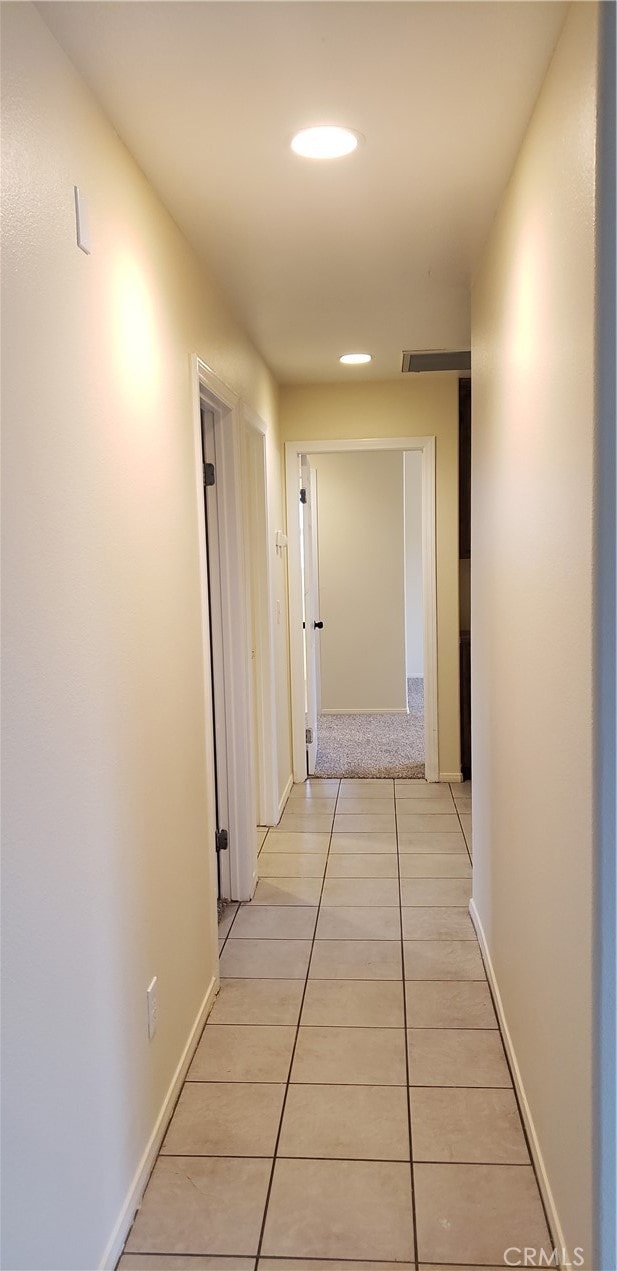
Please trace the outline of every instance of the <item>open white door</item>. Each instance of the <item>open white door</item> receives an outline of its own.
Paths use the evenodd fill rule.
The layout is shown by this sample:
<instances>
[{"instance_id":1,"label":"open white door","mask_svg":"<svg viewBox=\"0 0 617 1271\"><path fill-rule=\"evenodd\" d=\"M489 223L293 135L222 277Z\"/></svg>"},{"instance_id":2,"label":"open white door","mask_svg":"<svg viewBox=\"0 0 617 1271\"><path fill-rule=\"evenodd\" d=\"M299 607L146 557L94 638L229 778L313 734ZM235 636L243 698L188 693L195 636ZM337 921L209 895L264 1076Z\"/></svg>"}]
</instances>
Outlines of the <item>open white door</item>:
<instances>
[{"instance_id":1,"label":"open white door","mask_svg":"<svg viewBox=\"0 0 617 1271\"><path fill-rule=\"evenodd\" d=\"M316 636L318 616L315 607L315 574L312 496L313 485L309 460L304 454L301 458L301 524L302 546L304 641L305 661L305 694L307 771L309 776L314 773L316 764L318 716L317 709L317 681Z\"/></svg>"}]
</instances>

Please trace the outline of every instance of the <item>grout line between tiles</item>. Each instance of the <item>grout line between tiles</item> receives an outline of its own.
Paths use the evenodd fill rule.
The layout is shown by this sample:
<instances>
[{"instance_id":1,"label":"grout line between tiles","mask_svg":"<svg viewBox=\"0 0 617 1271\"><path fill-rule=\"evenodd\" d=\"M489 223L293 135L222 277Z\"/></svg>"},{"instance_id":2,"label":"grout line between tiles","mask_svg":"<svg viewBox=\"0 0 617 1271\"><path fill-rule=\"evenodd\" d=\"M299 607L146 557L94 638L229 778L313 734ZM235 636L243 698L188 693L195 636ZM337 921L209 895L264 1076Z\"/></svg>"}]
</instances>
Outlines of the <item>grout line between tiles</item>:
<instances>
[{"instance_id":1,"label":"grout line between tiles","mask_svg":"<svg viewBox=\"0 0 617 1271\"><path fill-rule=\"evenodd\" d=\"M311 945L306 971L298 1018L289 1066L275 1143L262 1220L256 1254L258 1264L263 1243L274 1177L275 1170L292 1073L299 1036L304 1005L309 981L310 969L316 938L316 932L325 882L325 871L329 857L332 839L333 829L331 827L318 906L317 919ZM333 827L340 791L340 781L336 796L332 825Z\"/></svg>"},{"instance_id":2,"label":"grout line between tiles","mask_svg":"<svg viewBox=\"0 0 617 1271\"><path fill-rule=\"evenodd\" d=\"M466 835L462 823L458 807L452 795L451 784L450 787L450 793L453 800L457 818L459 823L461 835L462 834L468 856L473 870L473 861L471 852L468 845Z\"/></svg>"},{"instance_id":3,"label":"grout line between tiles","mask_svg":"<svg viewBox=\"0 0 617 1271\"><path fill-rule=\"evenodd\" d=\"M413 1137L410 1086L410 1066L406 984L405 946L403 931L403 911L397 814L395 808L395 830L397 849L398 882L399 894L399 909L401 929L400 949L403 992L403 1015L405 1034L405 1049L406 1083L410 1168L411 1202L415 1269L418 1271L419 1265L418 1231L417 1224L414 1169Z\"/></svg>"},{"instance_id":4,"label":"grout line between tiles","mask_svg":"<svg viewBox=\"0 0 617 1271\"><path fill-rule=\"evenodd\" d=\"M344 1163L353 1162L372 1164L405 1164L410 1162L409 1156L397 1157L337 1156L296 1155L285 1153L279 1154L274 1158L267 1154L209 1153L171 1153L161 1152L160 1156L166 1160L178 1159L183 1160L267 1160L308 1161L319 1162L323 1161ZM498 1167L512 1169L533 1169L530 1161L518 1162L487 1160L453 1159L449 1158L418 1158L414 1164L431 1165ZM384 1262L386 1259L375 1259L376 1262Z\"/></svg>"}]
</instances>

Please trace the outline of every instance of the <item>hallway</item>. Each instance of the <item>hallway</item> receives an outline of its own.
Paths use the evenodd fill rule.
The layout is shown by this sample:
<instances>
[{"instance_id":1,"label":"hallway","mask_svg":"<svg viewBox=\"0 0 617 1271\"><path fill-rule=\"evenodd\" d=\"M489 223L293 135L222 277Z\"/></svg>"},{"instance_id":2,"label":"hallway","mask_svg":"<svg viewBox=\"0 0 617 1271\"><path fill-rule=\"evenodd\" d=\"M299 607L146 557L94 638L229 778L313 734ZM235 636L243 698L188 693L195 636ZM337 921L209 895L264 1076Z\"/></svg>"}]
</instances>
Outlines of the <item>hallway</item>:
<instances>
[{"instance_id":1,"label":"hallway","mask_svg":"<svg viewBox=\"0 0 617 1271\"><path fill-rule=\"evenodd\" d=\"M497 1267L510 1247L552 1248L468 907L471 892L470 837L470 787L432 787L416 781L314 781L294 787L278 829L268 831L258 859L260 877L254 903L231 907L224 921L220 994L208 1021L119 1267L123 1271L189 1266L173 1255L191 1255L190 1267L199 1268L215 1255L229 1271L262 1268L382 1264Z\"/></svg>"}]
</instances>

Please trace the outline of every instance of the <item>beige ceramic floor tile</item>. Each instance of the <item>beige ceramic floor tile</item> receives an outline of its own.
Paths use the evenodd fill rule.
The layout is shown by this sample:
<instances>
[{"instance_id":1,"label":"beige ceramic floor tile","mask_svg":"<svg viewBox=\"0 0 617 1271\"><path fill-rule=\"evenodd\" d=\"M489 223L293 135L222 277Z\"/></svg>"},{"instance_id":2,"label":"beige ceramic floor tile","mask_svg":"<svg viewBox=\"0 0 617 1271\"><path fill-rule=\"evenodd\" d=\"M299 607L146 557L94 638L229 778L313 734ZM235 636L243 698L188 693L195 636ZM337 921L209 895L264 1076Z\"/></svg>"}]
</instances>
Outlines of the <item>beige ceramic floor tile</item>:
<instances>
[{"instance_id":1,"label":"beige ceramic floor tile","mask_svg":"<svg viewBox=\"0 0 617 1271\"><path fill-rule=\"evenodd\" d=\"M261 879L302 877L307 878L322 878L325 871L326 853L311 852L307 853L299 852L291 853L262 851L259 860L259 874Z\"/></svg>"},{"instance_id":2,"label":"beige ceramic floor tile","mask_svg":"<svg viewBox=\"0 0 617 1271\"><path fill-rule=\"evenodd\" d=\"M302 1013L302 1024L307 1025L365 1027L402 1027L404 1023L402 985L391 981L372 982L368 981L309 980Z\"/></svg>"},{"instance_id":3,"label":"beige ceramic floor tile","mask_svg":"<svg viewBox=\"0 0 617 1271\"><path fill-rule=\"evenodd\" d=\"M511 1080L500 1036L497 1030L463 1029L434 1029L421 1028L408 1030L410 1070L411 1085L428 1086L494 1087L511 1088Z\"/></svg>"},{"instance_id":4,"label":"beige ceramic floor tile","mask_svg":"<svg viewBox=\"0 0 617 1271\"><path fill-rule=\"evenodd\" d=\"M311 942L307 940L234 939L230 937L221 956L220 963L221 975L227 978L249 978L254 979L277 978L296 979L305 977L310 956Z\"/></svg>"},{"instance_id":5,"label":"beige ceramic floor tile","mask_svg":"<svg viewBox=\"0 0 617 1271\"><path fill-rule=\"evenodd\" d=\"M262 1257L259 1261L259 1271L415 1271L411 1263L372 1262L368 1261L356 1262L349 1260L342 1261L334 1259L327 1260L283 1258L271 1259Z\"/></svg>"},{"instance_id":6,"label":"beige ceramic floor tile","mask_svg":"<svg viewBox=\"0 0 617 1271\"><path fill-rule=\"evenodd\" d=\"M459 830L459 820L453 809L451 813L430 813L412 812L408 813L399 811L397 819L399 833L425 832L432 833L443 833L448 832L453 833Z\"/></svg>"},{"instance_id":7,"label":"beige ceramic floor tile","mask_svg":"<svg viewBox=\"0 0 617 1271\"><path fill-rule=\"evenodd\" d=\"M504 1263L500 1267L456 1266L450 1265L446 1266L444 1265L438 1266L434 1264L420 1264L419 1271L504 1271ZM264 1265L260 1260L260 1266Z\"/></svg>"},{"instance_id":8,"label":"beige ceramic floor tile","mask_svg":"<svg viewBox=\"0 0 617 1271\"><path fill-rule=\"evenodd\" d=\"M430 853L445 854L462 853L467 857L467 851L463 834L458 825L454 831L436 833L423 831L409 832L399 829L398 841L400 854L414 853Z\"/></svg>"},{"instance_id":9,"label":"beige ceramic floor tile","mask_svg":"<svg viewBox=\"0 0 617 1271\"><path fill-rule=\"evenodd\" d=\"M447 784L435 783L428 783L420 781L397 779L395 783L395 799L404 799L429 800L442 799L450 805L452 801L450 789Z\"/></svg>"},{"instance_id":10,"label":"beige ceramic floor tile","mask_svg":"<svg viewBox=\"0 0 617 1271\"><path fill-rule=\"evenodd\" d=\"M330 840L330 833L321 833L290 831L281 830L277 828L270 831L267 842L267 853L282 853L309 853L316 852L323 855L327 853Z\"/></svg>"},{"instance_id":11,"label":"beige ceramic floor tile","mask_svg":"<svg viewBox=\"0 0 617 1271\"><path fill-rule=\"evenodd\" d=\"M171 1255L161 1254L125 1254L119 1261L117 1271L253 1271L255 1258L245 1258Z\"/></svg>"},{"instance_id":12,"label":"beige ceramic floor tile","mask_svg":"<svg viewBox=\"0 0 617 1271\"><path fill-rule=\"evenodd\" d=\"M293 830L317 834L328 834L332 827L332 822L335 811L330 807L327 811L311 802L309 808L304 802L301 808L295 803L288 803L277 826L277 830Z\"/></svg>"},{"instance_id":13,"label":"beige ceramic floor tile","mask_svg":"<svg viewBox=\"0 0 617 1271\"><path fill-rule=\"evenodd\" d=\"M486 1265L503 1265L504 1251L510 1247L552 1250L534 1174L532 1168L519 1166L419 1164L414 1169L419 1256L421 1261Z\"/></svg>"},{"instance_id":14,"label":"beige ceramic floor tile","mask_svg":"<svg viewBox=\"0 0 617 1271\"><path fill-rule=\"evenodd\" d=\"M400 911L394 907L360 906L337 907L321 908L316 935L317 940L401 940Z\"/></svg>"},{"instance_id":15,"label":"beige ceramic floor tile","mask_svg":"<svg viewBox=\"0 0 617 1271\"><path fill-rule=\"evenodd\" d=\"M451 815L456 811L450 795L440 795L431 799L427 798L420 801L413 801L403 798L396 798L396 804L397 820L403 820L412 815Z\"/></svg>"},{"instance_id":16,"label":"beige ceramic floor tile","mask_svg":"<svg viewBox=\"0 0 617 1271\"><path fill-rule=\"evenodd\" d=\"M466 853L459 852L451 854L423 853L402 855L400 861L401 878L471 878L471 866Z\"/></svg>"},{"instance_id":17,"label":"beige ceramic floor tile","mask_svg":"<svg viewBox=\"0 0 617 1271\"><path fill-rule=\"evenodd\" d=\"M368 853L353 855L330 855L326 871L326 878L398 878L398 858L395 852L378 854Z\"/></svg>"},{"instance_id":18,"label":"beige ceramic floor tile","mask_svg":"<svg viewBox=\"0 0 617 1271\"><path fill-rule=\"evenodd\" d=\"M278 979L222 979L220 991L210 1015L208 1025L232 1024L294 1025L298 1021L304 986L302 980Z\"/></svg>"},{"instance_id":19,"label":"beige ceramic floor tile","mask_svg":"<svg viewBox=\"0 0 617 1271\"><path fill-rule=\"evenodd\" d=\"M272 906L290 905L295 906L315 906L319 903L322 885L321 877L317 878L303 878L287 876L260 880L257 885L254 897L252 902L253 906L261 905Z\"/></svg>"},{"instance_id":20,"label":"beige ceramic floor tile","mask_svg":"<svg viewBox=\"0 0 617 1271\"><path fill-rule=\"evenodd\" d=\"M419 907L405 907L402 911L404 938L410 940L416 939L425 940L468 940L476 942L476 936L467 907Z\"/></svg>"},{"instance_id":21,"label":"beige ceramic floor tile","mask_svg":"<svg viewBox=\"0 0 617 1271\"><path fill-rule=\"evenodd\" d=\"M406 985L408 1024L413 1027L431 1028L498 1029L487 980L462 982L435 982L418 980Z\"/></svg>"},{"instance_id":22,"label":"beige ceramic floor tile","mask_svg":"<svg viewBox=\"0 0 617 1271\"><path fill-rule=\"evenodd\" d=\"M525 1165L530 1161L513 1090L500 1089L442 1088L414 1087L411 1100L414 1161L442 1161L446 1162Z\"/></svg>"},{"instance_id":23,"label":"beige ceramic floor tile","mask_svg":"<svg viewBox=\"0 0 617 1271\"><path fill-rule=\"evenodd\" d=\"M329 796L322 793L318 795L316 792L310 796L292 795L291 794L283 812L303 816L309 814L327 815L334 812L337 799L336 795Z\"/></svg>"},{"instance_id":24,"label":"beige ceramic floor tile","mask_svg":"<svg viewBox=\"0 0 617 1271\"><path fill-rule=\"evenodd\" d=\"M280 1160L276 1163L262 1250L264 1255L409 1261L414 1258L410 1171L407 1163L341 1161L308 1161Z\"/></svg>"},{"instance_id":25,"label":"beige ceramic floor tile","mask_svg":"<svg viewBox=\"0 0 617 1271\"><path fill-rule=\"evenodd\" d=\"M300 1026L292 1070L291 1083L309 1083L406 1085L406 1069L404 1033L394 1029L331 1027L310 1027Z\"/></svg>"},{"instance_id":26,"label":"beige ceramic floor tile","mask_svg":"<svg viewBox=\"0 0 617 1271\"><path fill-rule=\"evenodd\" d=\"M299 783L293 785L289 797L290 801L299 798L309 800L313 798L320 799L326 797L336 797L339 790L340 782L338 779L329 779L309 778L305 782Z\"/></svg>"},{"instance_id":27,"label":"beige ceramic floor tile","mask_svg":"<svg viewBox=\"0 0 617 1271\"><path fill-rule=\"evenodd\" d=\"M285 1090L284 1084L189 1082L183 1088L161 1150L162 1155L273 1156Z\"/></svg>"},{"instance_id":28,"label":"beige ceramic floor tile","mask_svg":"<svg viewBox=\"0 0 617 1271\"><path fill-rule=\"evenodd\" d=\"M257 849L259 851L267 835L268 831L268 827L257 827L256 833L256 837Z\"/></svg>"},{"instance_id":29,"label":"beige ceramic floor tile","mask_svg":"<svg viewBox=\"0 0 617 1271\"><path fill-rule=\"evenodd\" d=\"M314 933L318 909L314 907L294 906L271 906L246 904L242 906L234 924L233 938L311 939Z\"/></svg>"},{"instance_id":30,"label":"beige ceramic floor tile","mask_svg":"<svg viewBox=\"0 0 617 1271\"><path fill-rule=\"evenodd\" d=\"M395 829L395 821L394 810L390 813L366 814L336 814L335 818L334 829L336 833L344 834L367 833L393 833Z\"/></svg>"},{"instance_id":31,"label":"beige ceramic floor tile","mask_svg":"<svg viewBox=\"0 0 617 1271\"><path fill-rule=\"evenodd\" d=\"M472 815L462 812L460 814L460 822L468 845L471 849L472 841Z\"/></svg>"},{"instance_id":32,"label":"beige ceramic floor tile","mask_svg":"<svg viewBox=\"0 0 617 1271\"><path fill-rule=\"evenodd\" d=\"M383 798L393 796L394 784L391 779L348 778L341 781L339 798L357 797L362 798Z\"/></svg>"},{"instance_id":33,"label":"beige ceramic floor tile","mask_svg":"<svg viewBox=\"0 0 617 1271\"><path fill-rule=\"evenodd\" d=\"M401 882L401 893L403 906L460 907L468 906L472 890L471 878L458 878L403 878Z\"/></svg>"},{"instance_id":34,"label":"beige ceramic floor tile","mask_svg":"<svg viewBox=\"0 0 617 1271\"><path fill-rule=\"evenodd\" d=\"M360 941L328 941L320 940L315 943L309 974L311 979L340 980L400 980L402 976L400 945L395 941L364 940Z\"/></svg>"},{"instance_id":35,"label":"beige ceramic floor tile","mask_svg":"<svg viewBox=\"0 0 617 1271\"><path fill-rule=\"evenodd\" d=\"M364 814L365 815L392 814L395 808L393 796L389 798L374 798L344 797L338 798L337 809L337 814L352 815Z\"/></svg>"},{"instance_id":36,"label":"beige ceramic floor tile","mask_svg":"<svg viewBox=\"0 0 617 1271\"><path fill-rule=\"evenodd\" d=\"M407 1120L407 1093L400 1087L333 1085L291 1085L286 1103L278 1154L283 1157L303 1157L384 1160L409 1160L409 1140Z\"/></svg>"},{"instance_id":37,"label":"beige ceramic floor tile","mask_svg":"<svg viewBox=\"0 0 617 1271\"><path fill-rule=\"evenodd\" d=\"M258 1245L271 1168L269 1160L174 1158L160 1157L156 1164L127 1243L127 1251L182 1253L256 1254Z\"/></svg>"},{"instance_id":38,"label":"beige ceramic floor tile","mask_svg":"<svg viewBox=\"0 0 617 1271\"><path fill-rule=\"evenodd\" d=\"M326 878L322 895L322 908L329 906L382 906L398 908L400 903L398 879L350 879Z\"/></svg>"},{"instance_id":39,"label":"beige ceramic floor tile","mask_svg":"<svg viewBox=\"0 0 617 1271\"><path fill-rule=\"evenodd\" d=\"M236 916L239 906L235 901L226 905L221 918L218 923L218 933L219 939L225 939L228 934Z\"/></svg>"},{"instance_id":40,"label":"beige ceramic floor tile","mask_svg":"<svg viewBox=\"0 0 617 1271\"><path fill-rule=\"evenodd\" d=\"M220 1025L209 1023L204 1031L188 1074L188 1081L243 1082L285 1082L288 1076L296 1029L292 1026Z\"/></svg>"},{"instance_id":41,"label":"beige ceramic floor tile","mask_svg":"<svg viewBox=\"0 0 617 1271\"><path fill-rule=\"evenodd\" d=\"M394 830L384 833L372 833L368 832L351 834L337 832L336 827L331 839L330 855L370 853L384 853L396 855L397 845L396 835Z\"/></svg>"},{"instance_id":42,"label":"beige ceramic floor tile","mask_svg":"<svg viewBox=\"0 0 617 1271\"><path fill-rule=\"evenodd\" d=\"M278 826L279 831L286 831L324 833L329 833L332 827L333 817L333 812L323 813L317 812L297 813L292 810L284 812Z\"/></svg>"},{"instance_id":43,"label":"beige ceramic floor tile","mask_svg":"<svg viewBox=\"0 0 617 1271\"><path fill-rule=\"evenodd\" d=\"M406 940L404 946L406 979L411 980L481 980L485 978L483 963L477 946L471 941L434 941ZM229 947L228 941L224 955Z\"/></svg>"}]
</instances>

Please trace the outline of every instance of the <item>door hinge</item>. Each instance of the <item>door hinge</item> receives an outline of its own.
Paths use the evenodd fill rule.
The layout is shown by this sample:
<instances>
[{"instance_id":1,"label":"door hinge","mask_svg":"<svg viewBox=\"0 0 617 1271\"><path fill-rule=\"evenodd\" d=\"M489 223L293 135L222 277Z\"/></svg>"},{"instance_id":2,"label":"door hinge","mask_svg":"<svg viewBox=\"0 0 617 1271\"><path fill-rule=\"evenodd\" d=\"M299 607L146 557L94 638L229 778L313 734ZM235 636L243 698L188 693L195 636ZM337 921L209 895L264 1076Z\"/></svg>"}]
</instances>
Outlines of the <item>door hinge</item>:
<instances>
[{"instance_id":1,"label":"door hinge","mask_svg":"<svg viewBox=\"0 0 617 1271\"><path fill-rule=\"evenodd\" d=\"M203 483L204 487L215 486L215 465L212 463L208 463L204 461L203 464Z\"/></svg>"},{"instance_id":2,"label":"door hinge","mask_svg":"<svg viewBox=\"0 0 617 1271\"><path fill-rule=\"evenodd\" d=\"M307 746L313 743L313 728L306 728L305 733L305 739Z\"/></svg>"},{"instance_id":3,"label":"door hinge","mask_svg":"<svg viewBox=\"0 0 617 1271\"><path fill-rule=\"evenodd\" d=\"M216 832L215 838L216 852L219 853L227 850L229 845L228 832L226 829L221 829Z\"/></svg>"},{"instance_id":4,"label":"door hinge","mask_svg":"<svg viewBox=\"0 0 617 1271\"><path fill-rule=\"evenodd\" d=\"M300 500L301 504L307 504L307 492L305 488L300 488Z\"/></svg>"}]
</instances>

